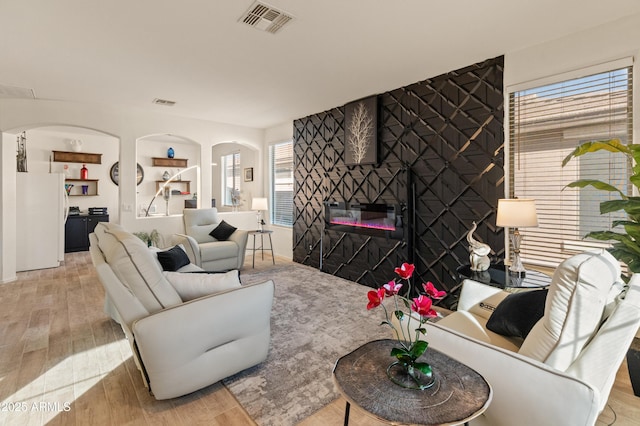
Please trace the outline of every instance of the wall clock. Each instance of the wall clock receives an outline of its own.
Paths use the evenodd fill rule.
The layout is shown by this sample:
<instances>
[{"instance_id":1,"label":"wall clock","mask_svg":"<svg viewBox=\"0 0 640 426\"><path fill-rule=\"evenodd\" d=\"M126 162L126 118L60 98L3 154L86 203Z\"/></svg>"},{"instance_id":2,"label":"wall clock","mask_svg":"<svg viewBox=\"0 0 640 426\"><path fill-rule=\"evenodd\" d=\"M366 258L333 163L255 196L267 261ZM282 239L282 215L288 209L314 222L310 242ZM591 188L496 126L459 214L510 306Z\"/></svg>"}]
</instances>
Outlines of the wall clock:
<instances>
[{"instance_id":1,"label":"wall clock","mask_svg":"<svg viewBox=\"0 0 640 426\"><path fill-rule=\"evenodd\" d=\"M111 167L110 172L110 177L113 183L117 185L119 185L119 162L115 162ZM144 173L143 169L139 163L137 163L137 185L138 185L142 182L144 177Z\"/></svg>"}]
</instances>

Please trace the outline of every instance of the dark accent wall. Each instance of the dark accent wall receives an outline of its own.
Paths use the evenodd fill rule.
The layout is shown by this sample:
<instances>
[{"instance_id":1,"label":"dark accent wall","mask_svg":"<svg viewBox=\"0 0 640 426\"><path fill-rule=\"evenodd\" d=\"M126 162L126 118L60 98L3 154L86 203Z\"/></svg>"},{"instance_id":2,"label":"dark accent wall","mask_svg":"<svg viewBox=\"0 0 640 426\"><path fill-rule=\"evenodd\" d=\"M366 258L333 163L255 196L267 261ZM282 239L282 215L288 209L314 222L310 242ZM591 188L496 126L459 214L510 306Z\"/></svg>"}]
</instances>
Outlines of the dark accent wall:
<instances>
[{"instance_id":1,"label":"dark accent wall","mask_svg":"<svg viewBox=\"0 0 640 426\"><path fill-rule=\"evenodd\" d=\"M496 201L504 195L503 78L503 57L499 57L392 91L378 95L378 165L346 166L344 162L344 106L294 121L294 195L293 256L295 262L321 268L325 272L375 287L393 278L393 268L404 262L415 263L417 277L423 281L433 281L439 288L450 289L456 284L456 267L468 262L467 232L475 220L478 224L476 238L491 245L495 258L504 256L504 229L495 227ZM396 240L323 230L324 214L323 202L338 201L349 203L387 203L401 206L405 220L405 240Z\"/></svg>"}]
</instances>

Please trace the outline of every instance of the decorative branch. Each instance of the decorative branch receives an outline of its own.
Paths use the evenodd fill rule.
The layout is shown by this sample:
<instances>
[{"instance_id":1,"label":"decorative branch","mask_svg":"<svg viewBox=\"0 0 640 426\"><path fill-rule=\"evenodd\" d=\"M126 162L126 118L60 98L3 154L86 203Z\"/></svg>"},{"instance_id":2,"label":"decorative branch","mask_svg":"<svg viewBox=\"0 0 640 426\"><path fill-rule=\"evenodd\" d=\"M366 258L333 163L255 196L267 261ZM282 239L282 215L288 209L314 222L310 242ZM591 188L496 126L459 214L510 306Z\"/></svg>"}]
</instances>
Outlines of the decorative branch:
<instances>
[{"instance_id":1,"label":"decorative branch","mask_svg":"<svg viewBox=\"0 0 640 426\"><path fill-rule=\"evenodd\" d=\"M369 148L373 134L374 127L373 124L373 120L361 101L356 107L353 113L351 122L349 127L350 133L348 142L352 151L355 163L360 164L365 157Z\"/></svg>"}]
</instances>

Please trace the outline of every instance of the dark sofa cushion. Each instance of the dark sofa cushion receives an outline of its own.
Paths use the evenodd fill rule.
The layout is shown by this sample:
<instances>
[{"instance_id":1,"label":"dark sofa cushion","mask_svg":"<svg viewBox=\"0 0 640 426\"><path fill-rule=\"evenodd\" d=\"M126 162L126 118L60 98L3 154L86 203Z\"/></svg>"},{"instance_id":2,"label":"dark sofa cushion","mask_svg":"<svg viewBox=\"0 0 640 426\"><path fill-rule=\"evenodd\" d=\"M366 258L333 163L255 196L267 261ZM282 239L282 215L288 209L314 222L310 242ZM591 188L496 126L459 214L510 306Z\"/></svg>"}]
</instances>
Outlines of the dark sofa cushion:
<instances>
[{"instance_id":1,"label":"dark sofa cushion","mask_svg":"<svg viewBox=\"0 0 640 426\"><path fill-rule=\"evenodd\" d=\"M536 323L543 317L547 293L547 289L543 289L511 294L502 301L491 315L486 326L489 330L505 336L526 338L526 337Z\"/></svg>"},{"instance_id":2,"label":"dark sofa cushion","mask_svg":"<svg viewBox=\"0 0 640 426\"><path fill-rule=\"evenodd\" d=\"M157 252L157 257L164 271L176 271L184 266L188 265L190 261L187 254L180 246L177 245L168 250L161 251Z\"/></svg>"},{"instance_id":3,"label":"dark sofa cushion","mask_svg":"<svg viewBox=\"0 0 640 426\"><path fill-rule=\"evenodd\" d=\"M217 227L212 230L209 235L217 240L221 241L225 241L235 232L237 228L233 226L222 220Z\"/></svg>"}]
</instances>

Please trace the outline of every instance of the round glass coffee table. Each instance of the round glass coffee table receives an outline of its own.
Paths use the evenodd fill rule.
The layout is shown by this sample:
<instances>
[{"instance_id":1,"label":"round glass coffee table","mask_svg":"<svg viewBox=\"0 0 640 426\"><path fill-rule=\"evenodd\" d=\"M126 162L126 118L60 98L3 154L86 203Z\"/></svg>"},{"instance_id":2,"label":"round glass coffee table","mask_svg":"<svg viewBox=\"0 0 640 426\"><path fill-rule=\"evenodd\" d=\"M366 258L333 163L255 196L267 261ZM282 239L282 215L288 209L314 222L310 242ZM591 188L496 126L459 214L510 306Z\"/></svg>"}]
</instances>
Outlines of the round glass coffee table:
<instances>
[{"instance_id":1,"label":"round glass coffee table","mask_svg":"<svg viewBox=\"0 0 640 426\"><path fill-rule=\"evenodd\" d=\"M485 379L476 371L440 352L428 348L420 360L431 364L436 381L433 386L425 390L407 389L393 383L386 374L387 367L396 359L390 355L391 349L398 346L397 340L384 339L370 342L342 357L336 362L333 372L334 383L347 401L344 424L348 426L350 405L354 404L375 418L393 424L428 425L452 425L465 424L485 411L492 399L492 389Z\"/></svg>"}]
</instances>

